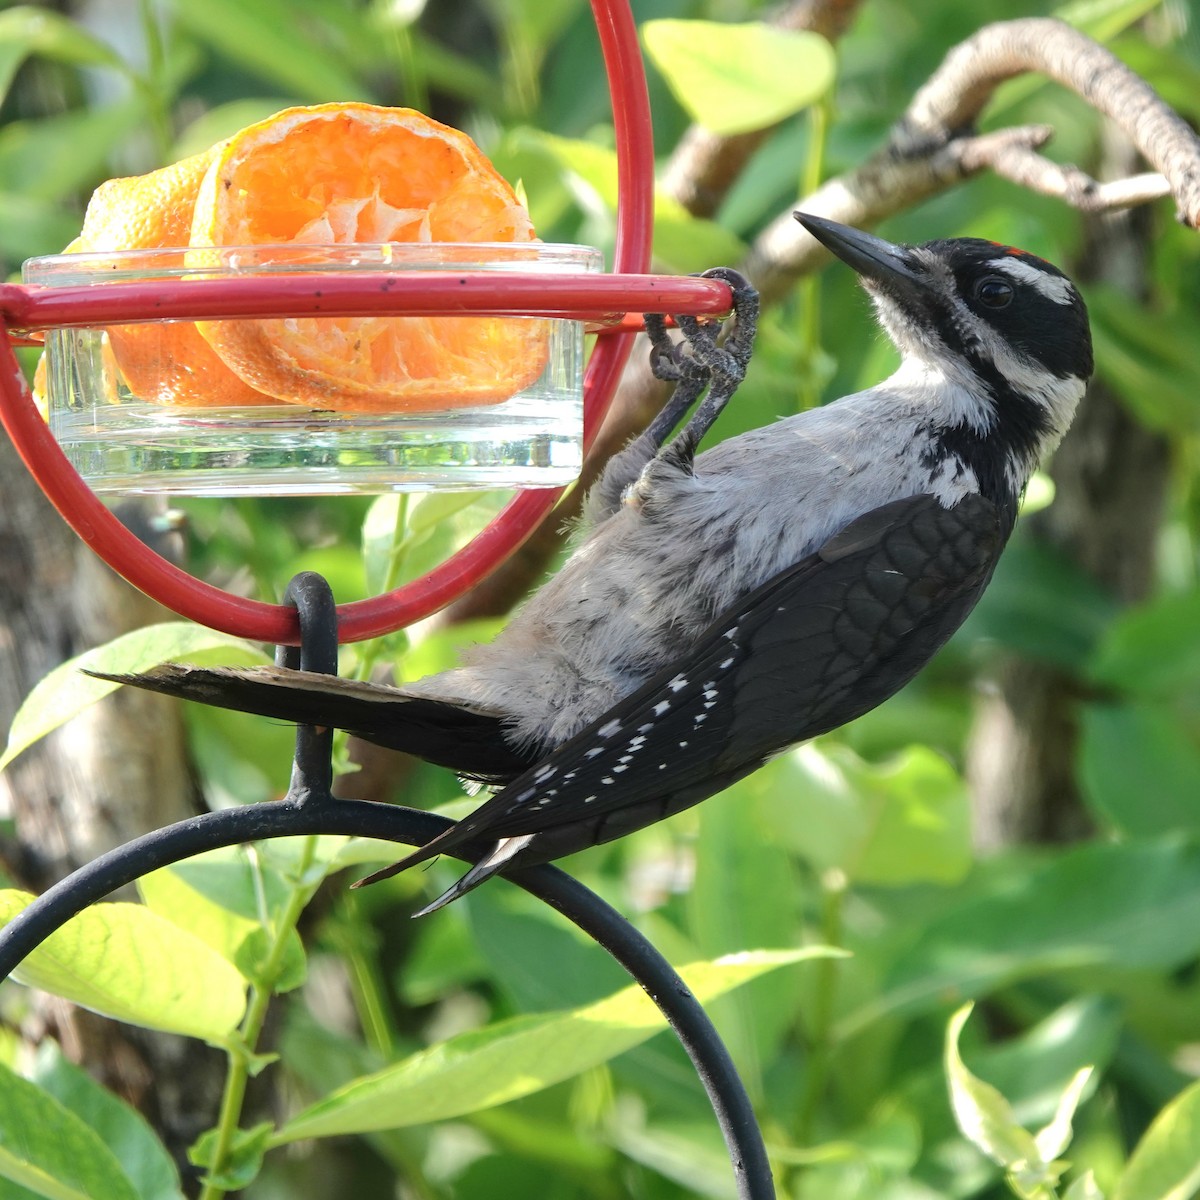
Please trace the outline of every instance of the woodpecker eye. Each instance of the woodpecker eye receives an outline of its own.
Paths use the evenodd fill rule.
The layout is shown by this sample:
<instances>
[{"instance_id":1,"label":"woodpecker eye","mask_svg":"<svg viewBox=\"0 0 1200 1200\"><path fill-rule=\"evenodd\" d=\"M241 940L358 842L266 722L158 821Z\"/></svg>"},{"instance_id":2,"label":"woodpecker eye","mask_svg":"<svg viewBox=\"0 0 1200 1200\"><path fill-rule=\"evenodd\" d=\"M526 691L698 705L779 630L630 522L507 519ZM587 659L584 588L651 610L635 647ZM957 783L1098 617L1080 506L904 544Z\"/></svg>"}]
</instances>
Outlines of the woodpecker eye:
<instances>
[{"instance_id":1,"label":"woodpecker eye","mask_svg":"<svg viewBox=\"0 0 1200 1200\"><path fill-rule=\"evenodd\" d=\"M996 309L1004 308L1010 304L1014 295L1014 288L1009 282L997 276L987 276L976 285L974 290L976 299L985 306Z\"/></svg>"}]
</instances>

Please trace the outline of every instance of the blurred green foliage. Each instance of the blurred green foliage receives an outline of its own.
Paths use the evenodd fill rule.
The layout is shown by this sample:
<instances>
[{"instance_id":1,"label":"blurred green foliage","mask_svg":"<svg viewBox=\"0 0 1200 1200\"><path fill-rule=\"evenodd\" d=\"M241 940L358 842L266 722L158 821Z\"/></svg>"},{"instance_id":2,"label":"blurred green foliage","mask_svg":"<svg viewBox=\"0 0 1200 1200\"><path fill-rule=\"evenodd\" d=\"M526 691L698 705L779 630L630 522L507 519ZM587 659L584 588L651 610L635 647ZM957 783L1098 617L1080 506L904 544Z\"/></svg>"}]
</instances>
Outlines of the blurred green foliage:
<instances>
[{"instance_id":1,"label":"blurred green foliage","mask_svg":"<svg viewBox=\"0 0 1200 1200\"><path fill-rule=\"evenodd\" d=\"M1195 434L1200 423L1200 241L1155 207L1149 308L1115 288L1089 288L1101 376L1137 418L1170 438L1176 465L1154 599L1127 612L1094 581L1018 532L990 591L966 628L916 683L871 715L778 761L695 811L574 859L567 867L632 918L677 963L710 961L730 952L836 945L852 957L778 958L711 1004L760 1110L782 1195L799 1200L939 1200L1056 1195L1147 1200L1194 1195L1200 1135L1193 1078L1200 1066L1200 645ZM59 251L77 231L89 191L105 177L141 172L202 147L285 104L359 98L418 106L469 131L510 179L523 181L541 237L612 247L615 168L607 95L590 15L576 0L128 0L0 6L0 273L14 278L24 257ZM452 1054L492 1053L482 1081L503 1094L505 1074L535 1070L492 1051L515 1028L553 1062L551 1031L625 986L621 970L549 911L500 881L416 926L403 918L452 877L443 864L352 894L343 873L300 949L295 919L325 876L384 855L383 849L326 839L217 856L147 880L144 901L240 976L251 1002L281 992L279 1060L270 1066L244 1044L227 1046L238 1071L280 1071L294 1112L395 1063L428 1071L427 1045L450 1040ZM470 1200L657 1200L733 1196L732 1176L700 1087L677 1044L663 1034L589 1063L569 1080L550 1069L500 1108L462 1103L444 1123L379 1130L349 1114L339 1129L364 1131L329 1193L297 1156L263 1154L290 1136L267 1127L201 1143L198 1158L253 1199L342 1195ZM661 198L655 251L658 268L684 272L735 258L770 218L794 202L805 163L837 174L867 156L951 45L974 31L984 14L954 0L870 0L837 48L837 78L822 123L799 111L771 134L712 222L700 222ZM346 601L425 570L490 516L496 497L464 500L189 501L190 556L196 572L276 598L296 569L318 568ZM1097 832L1079 845L1019 847L975 861L962 753L979 669L1015 653L1062 669L1083 695L1076 774ZM29 1078L0 1074L0 1195L177 1196L179 1186L144 1122L45 1050ZM749 380L718 426L718 437L774 419L820 388L829 398L877 381L895 362L848 271L834 271L804 294L767 314ZM975 233L1069 263L1082 245L1078 218L1061 205L985 175L888 222L882 233L906 241ZM1200 119L1200 37L1186 4L1097 0L1066 11L1155 83L1188 118ZM266 723L199 709L188 714L198 769L213 804L261 800L286 788L290 734ZM1055 155L1088 164L1097 159L1098 121L1078 100L1036 80L1005 86L988 121L1053 123ZM347 672L394 659L408 678L452 663L455 643L487 636L475 626L410 645L402 634L345 655ZM637 18L751 21L761 14L753 0L638 0ZM679 80L649 72L657 146L665 156L686 126ZM1024 1170L1030 1135L1080 1100L1071 1131L1040 1142L1071 1167ZM430 769L414 775L404 799L424 807L460 802L455 782ZM951 1013L967 998L981 1003L961 1040L944 1041ZM1034 0L997 0L986 19L1052 12ZM350 995L351 1020L329 1001L331 978ZM171 940L158 941L159 971L171 970Z\"/></svg>"}]
</instances>

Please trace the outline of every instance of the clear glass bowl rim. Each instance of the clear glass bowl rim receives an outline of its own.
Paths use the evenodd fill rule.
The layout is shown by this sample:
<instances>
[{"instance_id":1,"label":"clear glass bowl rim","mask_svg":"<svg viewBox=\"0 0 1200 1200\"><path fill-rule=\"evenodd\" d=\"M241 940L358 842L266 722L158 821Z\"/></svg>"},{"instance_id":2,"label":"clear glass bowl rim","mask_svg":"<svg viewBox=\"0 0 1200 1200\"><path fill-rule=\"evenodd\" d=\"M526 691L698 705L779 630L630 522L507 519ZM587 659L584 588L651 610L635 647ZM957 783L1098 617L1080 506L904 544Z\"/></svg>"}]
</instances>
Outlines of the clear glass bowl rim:
<instances>
[{"instance_id":1,"label":"clear glass bowl rim","mask_svg":"<svg viewBox=\"0 0 1200 1200\"><path fill-rule=\"evenodd\" d=\"M46 287L80 285L81 276L95 275L95 282L136 279L172 278L194 274L212 278L281 273L310 273L355 270L379 272L412 270L552 272L597 272L603 269L603 254L595 247L572 243L437 242L429 243L263 243L251 245L210 247L198 246L64 253L30 258L23 263L22 276L24 283Z\"/></svg>"}]
</instances>

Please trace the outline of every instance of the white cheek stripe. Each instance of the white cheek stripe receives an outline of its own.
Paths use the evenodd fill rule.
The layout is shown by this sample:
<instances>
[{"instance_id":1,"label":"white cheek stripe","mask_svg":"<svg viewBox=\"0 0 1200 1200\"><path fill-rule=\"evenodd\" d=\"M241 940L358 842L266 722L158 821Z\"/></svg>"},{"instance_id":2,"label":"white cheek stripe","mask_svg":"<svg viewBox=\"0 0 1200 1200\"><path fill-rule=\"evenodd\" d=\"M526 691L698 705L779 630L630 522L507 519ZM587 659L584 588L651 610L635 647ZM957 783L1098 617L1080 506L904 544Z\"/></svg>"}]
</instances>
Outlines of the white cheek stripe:
<instances>
[{"instance_id":1,"label":"white cheek stripe","mask_svg":"<svg viewBox=\"0 0 1200 1200\"><path fill-rule=\"evenodd\" d=\"M1066 278L1046 272L1018 258L1006 257L989 260L988 266L1017 280L1028 284L1037 290L1039 294L1053 302L1065 306L1073 303L1075 296L1075 288Z\"/></svg>"}]
</instances>

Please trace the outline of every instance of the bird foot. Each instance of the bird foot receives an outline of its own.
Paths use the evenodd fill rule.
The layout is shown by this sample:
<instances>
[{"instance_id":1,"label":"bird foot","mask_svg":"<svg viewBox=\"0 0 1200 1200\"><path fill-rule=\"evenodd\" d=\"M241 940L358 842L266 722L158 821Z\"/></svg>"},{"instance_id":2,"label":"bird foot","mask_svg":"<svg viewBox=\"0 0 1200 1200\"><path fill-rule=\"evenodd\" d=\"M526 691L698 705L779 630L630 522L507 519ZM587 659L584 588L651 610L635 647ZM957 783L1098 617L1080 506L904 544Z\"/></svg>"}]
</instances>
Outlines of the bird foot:
<instances>
[{"instance_id":1,"label":"bird foot","mask_svg":"<svg viewBox=\"0 0 1200 1200\"><path fill-rule=\"evenodd\" d=\"M729 284L733 301L730 315L722 321L680 315L675 321L683 336L681 340L672 340L662 315L646 314L645 325L652 344L651 368L656 378L675 383L677 388L647 430L654 445L661 449L670 433L707 387L709 392L672 445L675 457L689 458L746 375L756 331L759 308L758 293L740 273L722 266L705 272L703 277L719 279Z\"/></svg>"}]
</instances>

